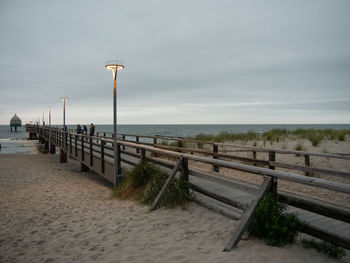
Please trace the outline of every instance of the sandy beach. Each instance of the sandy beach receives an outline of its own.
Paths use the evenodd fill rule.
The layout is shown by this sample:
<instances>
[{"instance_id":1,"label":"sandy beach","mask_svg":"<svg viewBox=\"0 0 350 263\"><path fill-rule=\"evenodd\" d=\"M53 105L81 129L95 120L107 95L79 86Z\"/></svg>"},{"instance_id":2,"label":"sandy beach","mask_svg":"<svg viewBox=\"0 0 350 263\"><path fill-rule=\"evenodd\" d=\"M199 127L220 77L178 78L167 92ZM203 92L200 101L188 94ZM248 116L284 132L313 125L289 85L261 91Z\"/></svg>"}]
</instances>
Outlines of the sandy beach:
<instances>
[{"instance_id":1,"label":"sandy beach","mask_svg":"<svg viewBox=\"0 0 350 263\"><path fill-rule=\"evenodd\" d=\"M186 209L162 209L149 213L148 208L131 201L119 200L111 198L111 185L95 174L80 172L80 166L78 162L71 160L66 164L60 164L57 157L41 154L19 154L17 155L0 155L0 262L172 262L316 262L350 262L349 254L341 260L334 260L314 250L306 249L297 244L281 248L269 247L259 240L244 239L239 244L237 249L228 253L221 251L239 222L214 213L194 203L190 203Z\"/></svg>"}]
</instances>

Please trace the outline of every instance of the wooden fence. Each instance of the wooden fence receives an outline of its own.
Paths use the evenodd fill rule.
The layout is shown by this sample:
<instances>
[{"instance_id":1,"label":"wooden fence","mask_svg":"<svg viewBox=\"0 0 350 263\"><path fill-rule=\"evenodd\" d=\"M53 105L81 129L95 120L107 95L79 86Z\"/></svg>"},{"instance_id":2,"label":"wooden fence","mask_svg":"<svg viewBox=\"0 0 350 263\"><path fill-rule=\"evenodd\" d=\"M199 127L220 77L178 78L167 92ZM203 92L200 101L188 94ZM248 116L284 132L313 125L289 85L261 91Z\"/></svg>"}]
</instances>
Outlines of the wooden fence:
<instances>
[{"instance_id":1,"label":"wooden fence","mask_svg":"<svg viewBox=\"0 0 350 263\"><path fill-rule=\"evenodd\" d=\"M243 216L231 239L224 248L226 252L236 246L253 216L255 208L266 192L271 191L283 201L288 201L289 205L345 222L350 224L350 210L330 204L324 203L312 198L308 198L278 190L278 180L284 180L304 185L308 185L350 195L350 185L281 171L275 170L276 163L274 157L276 153L289 154L300 154L306 156L319 156L349 160L349 156L278 150L272 150L248 147L246 150L262 151L269 152L270 160L263 163L267 168L229 161L235 158L220 155L217 148L213 146L213 152L205 152L194 149L184 148L180 146L163 149L156 140L177 140L177 142L199 142L197 141L176 138L145 136L135 136L135 141L129 140L130 135L119 134L117 142L119 175L121 171L121 164L136 165L138 161L147 159L160 166L172 169L166 184L168 184L180 169L182 173L181 178L188 180L189 175L222 185L255 194L256 198L248 207L241 202L229 199L219 193L211 192L194 184L189 184L192 190L226 204L244 211ZM113 160L113 141L107 133L99 133L93 137L72 132L64 132L56 128L32 126L27 126L27 131L37 133L40 141L46 145L52 144L64 150L63 137L66 136L67 150L70 157L80 161L83 170L91 169L109 181L114 183ZM251 173L264 178L263 183L258 187L254 185L243 183L216 172L199 170L194 167L189 166L189 161L212 165L213 169L218 171L222 167ZM340 246L350 249L350 238L345 236L330 232L305 223L301 231ZM140 142L141 137L154 142ZM158 202L163 192L163 188L156 200ZM254 159L248 161L253 163L262 161ZM152 209L157 208L157 203L153 203ZM332 170L333 175L339 174ZM210 142L214 145L221 145L216 143ZM237 159L246 162L247 160ZM342 175L347 176L347 172Z\"/></svg>"}]
</instances>

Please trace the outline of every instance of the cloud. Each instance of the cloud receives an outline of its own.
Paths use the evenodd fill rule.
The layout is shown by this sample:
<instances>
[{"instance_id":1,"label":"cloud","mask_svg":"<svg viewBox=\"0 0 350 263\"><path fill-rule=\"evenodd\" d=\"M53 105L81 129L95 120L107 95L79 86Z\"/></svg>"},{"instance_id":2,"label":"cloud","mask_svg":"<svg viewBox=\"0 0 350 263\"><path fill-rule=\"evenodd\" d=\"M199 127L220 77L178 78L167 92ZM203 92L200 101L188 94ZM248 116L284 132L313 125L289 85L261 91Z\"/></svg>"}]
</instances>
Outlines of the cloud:
<instances>
[{"instance_id":1,"label":"cloud","mask_svg":"<svg viewBox=\"0 0 350 263\"><path fill-rule=\"evenodd\" d=\"M350 109L348 101L337 101L350 97L350 32L349 1L318 1L316 6L314 2L296 1L287 2L273 1L263 2L257 1L175 1L138 1L134 2L118 1L33 1L1 1L0 16L0 31L2 38L0 45L0 123L7 124L14 112L30 119L51 105L60 110L59 98L64 95L70 97L71 122L81 122L93 120L98 123L112 123L112 73L104 71L105 60L116 58L126 62L126 69L118 74L118 101L121 123L213 123L272 122L315 122L328 123L336 120L342 123L349 123Z\"/></svg>"}]
</instances>

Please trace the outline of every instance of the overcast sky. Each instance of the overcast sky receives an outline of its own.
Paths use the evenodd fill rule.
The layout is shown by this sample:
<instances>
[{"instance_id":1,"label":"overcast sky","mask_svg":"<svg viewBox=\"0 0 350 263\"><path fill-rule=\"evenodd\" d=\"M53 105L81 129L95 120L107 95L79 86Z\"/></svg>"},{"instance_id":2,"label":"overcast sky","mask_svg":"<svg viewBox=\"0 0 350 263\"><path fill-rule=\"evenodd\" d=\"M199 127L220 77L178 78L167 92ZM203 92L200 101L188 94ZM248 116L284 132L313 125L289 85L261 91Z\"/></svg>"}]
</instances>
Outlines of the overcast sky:
<instances>
[{"instance_id":1,"label":"overcast sky","mask_svg":"<svg viewBox=\"0 0 350 263\"><path fill-rule=\"evenodd\" d=\"M112 73L104 69L105 62L111 58L125 61L126 69L118 73L118 122L124 124L230 123L234 124L259 123L350 123L350 0L274 1L163 1L100 1L0 0L0 124L7 124L15 112L24 120L36 119L44 111L47 119L47 106L53 107L53 123L61 123L62 107L59 98L66 95L70 99L67 105L67 123L112 123Z\"/></svg>"}]
</instances>

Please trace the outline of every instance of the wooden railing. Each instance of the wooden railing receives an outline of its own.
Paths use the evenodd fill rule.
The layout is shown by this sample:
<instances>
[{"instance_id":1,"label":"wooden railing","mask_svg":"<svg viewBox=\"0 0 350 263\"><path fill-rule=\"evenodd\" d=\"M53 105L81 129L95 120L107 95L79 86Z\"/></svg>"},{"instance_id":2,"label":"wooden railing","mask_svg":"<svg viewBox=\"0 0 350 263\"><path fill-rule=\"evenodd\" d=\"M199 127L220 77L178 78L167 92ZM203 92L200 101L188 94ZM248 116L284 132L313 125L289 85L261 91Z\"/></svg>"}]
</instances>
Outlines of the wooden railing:
<instances>
[{"instance_id":1,"label":"wooden railing","mask_svg":"<svg viewBox=\"0 0 350 263\"><path fill-rule=\"evenodd\" d=\"M278 180L282 180L329 190L350 195L350 185L281 171L274 170L276 163L272 153L270 160L264 163L268 168L234 162L225 155L219 154L213 146L213 152L200 152L196 156L194 149L189 149L178 146L164 149L156 140L175 140L179 142L193 142L198 143L198 141L176 138L145 136L135 136L135 140L130 140L131 135L119 134L117 142L118 154L117 158L119 170L117 174L121 174L121 164L136 165L139 161L147 159L156 164L171 169L177 168L170 176L175 176L178 169L185 172L189 175L229 187L234 188L257 195L255 202L251 203L248 210L245 204L238 201L229 199L220 193L215 193L194 184L189 184L192 190L229 205L245 211L242 220L233 237L224 249L229 250L235 246L249 223L259 200L263 197L267 190L279 196L280 200L287 201L291 205L309 211L345 222L350 224L350 210L345 208L309 197L305 197L292 193L287 193L278 189ZM36 132L41 140L51 139L51 143L64 150L63 136L66 136L67 147L69 156L81 162L82 168L91 169L111 182L115 181L113 169L113 139L106 133L91 137L86 135L69 132L65 133L59 129L45 127L29 126L26 128L32 132ZM264 182L260 187L239 181L220 173L196 168L189 165L189 161L197 162L219 168L224 167L229 169L242 171L265 177ZM329 232L304 223L302 230L306 233L350 249L350 238L345 236ZM348 160L348 157L329 154L315 154L319 156L330 158L338 158ZM274 153L295 154L296 151L287 151L273 149ZM248 150L271 152L269 149L248 147ZM303 152L296 153L310 156L315 153ZM152 142L142 142L141 139L146 138ZM222 145L210 141L211 145ZM182 161L176 164L173 159ZM253 159L249 161L255 162L262 161Z\"/></svg>"},{"instance_id":2,"label":"wooden railing","mask_svg":"<svg viewBox=\"0 0 350 263\"><path fill-rule=\"evenodd\" d=\"M256 147L255 147L230 143L221 143L209 141L202 141L175 137L159 136L144 136L128 134L119 134L118 137L122 141L140 143L157 147L162 149L187 153L209 156L215 159L234 160L250 164L257 166L258 165L267 167L271 169L282 168L298 171L303 171L307 177L312 173L328 175L346 178L350 178L350 173L348 172L322 168L318 167L311 167L310 157L320 157L330 159L335 159L350 160L350 156L339 154L324 153L301 151ZM293 155L300 158L304 158L305 166L276 161L276 154ZM235 152L251 152L253 157L254 158L245 157L229 154ZM106 132L97 132L97 137L104 138L111 138L113 133ZM192 145L209 145L212 147L212 151L195 148L191 148ZM257 153L268 153L268 160L257 158ZM219 173L219 167L213 164L213 170ZM169 141L176 145L176 146L167 145ZM237 149L227 150L228 147ZM189 147L185 146L185 144L189 144ZM143 138L143 142L139 140ZM166 145L161 143L166 142Z\"/></svg>"}]
</instances>

